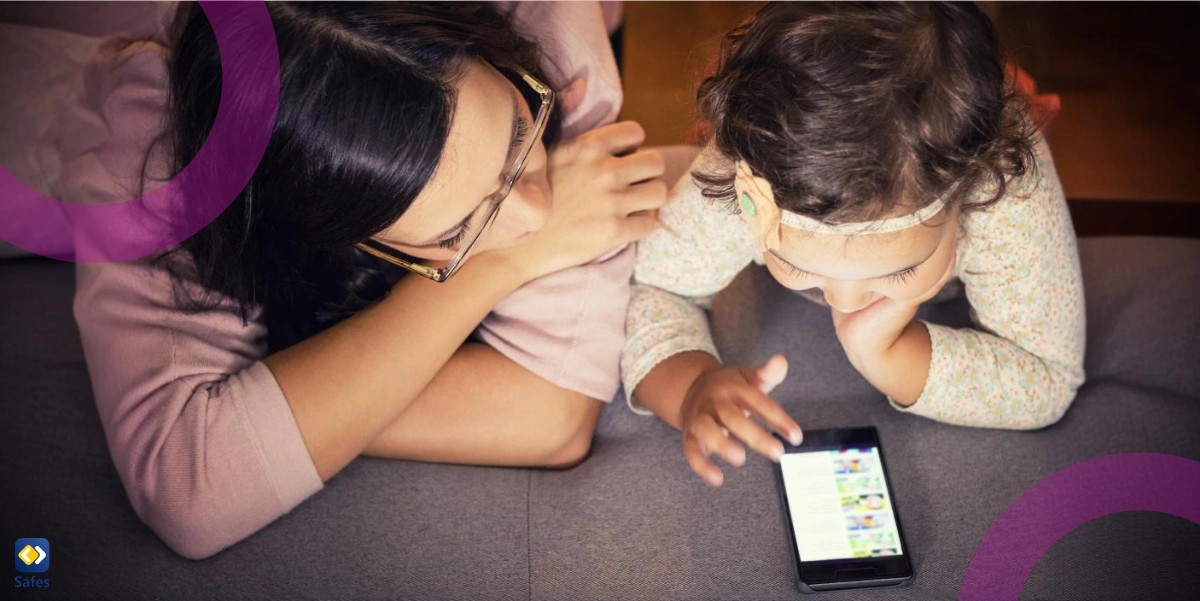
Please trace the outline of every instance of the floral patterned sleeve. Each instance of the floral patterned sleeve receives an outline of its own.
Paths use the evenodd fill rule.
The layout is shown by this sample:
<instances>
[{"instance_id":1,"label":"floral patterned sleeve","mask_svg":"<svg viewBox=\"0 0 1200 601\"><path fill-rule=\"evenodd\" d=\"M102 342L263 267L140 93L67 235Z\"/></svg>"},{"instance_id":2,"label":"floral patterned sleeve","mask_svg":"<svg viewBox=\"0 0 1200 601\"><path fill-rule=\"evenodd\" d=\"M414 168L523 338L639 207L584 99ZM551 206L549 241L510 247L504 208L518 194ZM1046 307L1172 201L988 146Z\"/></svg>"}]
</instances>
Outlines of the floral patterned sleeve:
<instances>
[{"instance_id":1,"label":"floral patterned sleeve","mask_svg":"<svg viewBox=\"0 0 1200 601\"><path fill-rule=\"evenodd\" d=\"M1039 143L1037 171L1023 178L1007 196L989 210L969 213L964 218L965 242L959 252L958 277L964 282L975 329L955 329L927 323L932 343L931 365L925 386L916 403L900 410L957 425L1014 429L1035 429L1055 423L1067 410L1084 379L1085 311L1077 244L1066 202L1047 146Z\"/></svg>"},{"instance_id":2,"label":"floral patterned sleeve","mask_svg":"<svg viewBox=\"0 0 1200 601\"><path fill-rule=\"evenodd\" d=\"M727 286L746 265L759 259L754 240L740 218L717 202L706 199L690 176L686 175L672 189L670 202L660 210L659 216L664 226L639 243L630 303L626 321L626 341L621 361L622 376L629 406L637 414L652 415L633 398L632 391L655 366L673 355L687 351L703 351L717 357L706 313L712 296ZM702 152L692 164L692 170L704 165L708 155Z\"/></svg>"}]
</instances>

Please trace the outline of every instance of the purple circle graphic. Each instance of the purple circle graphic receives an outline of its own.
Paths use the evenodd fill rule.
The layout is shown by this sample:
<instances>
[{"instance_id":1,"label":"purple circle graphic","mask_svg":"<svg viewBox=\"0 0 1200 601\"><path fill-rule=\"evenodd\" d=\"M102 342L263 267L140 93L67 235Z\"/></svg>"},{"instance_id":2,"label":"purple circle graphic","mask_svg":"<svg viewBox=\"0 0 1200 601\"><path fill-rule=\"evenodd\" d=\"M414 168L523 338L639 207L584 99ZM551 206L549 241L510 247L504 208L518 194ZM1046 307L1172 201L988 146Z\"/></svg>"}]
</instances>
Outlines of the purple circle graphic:
<instances>
[{"instance_id":1,"label":"purple circle graphic","mask_svg":"<svg viewBox=\"0 0 1200 601\"><path fill-rule=\"evenodd\" d=\"M209 20L216 39L222 66L222 86L220 103L213 128L196 157L176 176L148 194L124 202L100 205L85 205L61 201L37 193L0 166L0 238L34 253L66 261L89 262L109 262L133 260L168 249L196 233L223 212L246 185L261 160L273 130L279 100L280 78L278 49L273 26L263 2L221 2L209 0L199 2Z\"/></svg>"},{"instance_id":2,"label":"purple circle graphic","mask_svg":"<svg viewBox=\"0 0 1200 601\"><path fill-rule=\"evenodd\" d=\"M1074 464L1043 479L1013 502L991 526L973 555L960 590L959 601L1017 601L1025 582L1039 560L1056 541L1077 527L1091 520L1115 513L1129 511L1152 511L1174 515L1200 524L1200 462L1172 455L1145 453L1129 453L1104 456Z\"/></svg>"}]
</instances>

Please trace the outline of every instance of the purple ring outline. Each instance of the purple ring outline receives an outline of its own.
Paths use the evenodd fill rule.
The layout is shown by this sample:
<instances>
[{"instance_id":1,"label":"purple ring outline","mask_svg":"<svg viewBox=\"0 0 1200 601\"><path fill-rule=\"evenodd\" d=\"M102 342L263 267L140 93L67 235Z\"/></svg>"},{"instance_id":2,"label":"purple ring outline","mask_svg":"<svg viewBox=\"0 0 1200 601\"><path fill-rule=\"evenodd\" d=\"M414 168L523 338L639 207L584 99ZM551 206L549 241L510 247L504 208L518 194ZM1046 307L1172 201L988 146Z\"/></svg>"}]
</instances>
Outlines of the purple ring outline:
<instances>
[{"instance_id":1,"label":"purple ring outline","mask_svg":"<svg viewBox=\"0 0 1200 601\"><path fill-rule=\"evenodd\" d=\"M1124 453L1098 457L1069 466L1044 478L1014 501L991 526L973 555L960 590L959 601L1017 601L1025 583L1038 561L1060 538L1084 523L1110 514L1128 511L1152 511L1170 514L1200 524L1200 462L1172 455L1151 453Z\"/></svg>"},{"instance_id":2,"label":"purple ring outline","mask_svg":"<svg viewBox=\"0 0 1200 601\"><path fill-rule=\"evenodd\" d=\"M221 100L212 131L194 159L179 174L150 193L123 202L98 205L71 203L48 197L30 188L0 165L0 238L31 252L59 260L81 262L108 262L133 260L168 249L198 232L223 212L241 192L259 165L273 131L278 107L280 84L278 49L273 26L263 2L201 0L200 5L209 18L221 58L222 70ZM180 199L210 199L186 208L186 214L178 213ZM180 215L173 218L163 219L168 214Z\"/></svg>"}]
</instances>

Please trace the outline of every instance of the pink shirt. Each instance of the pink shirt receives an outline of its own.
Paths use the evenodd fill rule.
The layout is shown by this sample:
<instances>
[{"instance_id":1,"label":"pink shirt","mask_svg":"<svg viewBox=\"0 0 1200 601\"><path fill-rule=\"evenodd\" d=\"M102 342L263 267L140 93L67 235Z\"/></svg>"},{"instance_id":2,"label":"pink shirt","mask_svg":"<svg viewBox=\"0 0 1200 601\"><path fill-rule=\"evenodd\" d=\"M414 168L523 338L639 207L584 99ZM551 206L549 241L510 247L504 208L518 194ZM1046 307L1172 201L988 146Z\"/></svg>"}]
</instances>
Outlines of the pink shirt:
<instances>
[{"instance_id":1,"label":"pink shirt","mask_svg":"<svg viewBox=\"0 0 1200 601\"><path fill-rule=\"evenodd\" d=\"M264 363L266 330L258 320L244 326L233 306L192 316L175 307L169 276L140 262L117 264L78 264L75 309L97 404L112 456L136 513L173 549L187 558L205 558L252 534L323 487L283 393ZM602 260L536 280L502 301L478 328L480 338L532 372L560 386L605 400L616 394L633 255L629 247ZM63 166L61 180L40 183L66 201L97 203L127 199L145 143L162 111L163 64L160 47L148 44L100 55L85 67L79 101L63 115L61 128L70 136L46 135L40 149ZM564 120L568 137L614 120L623 97L598 3L525 3L515 6L518 27L541 43L548 54L547 77L559 89L580 76L589 82L583 103Z\"/></svg>"}]
</instances>

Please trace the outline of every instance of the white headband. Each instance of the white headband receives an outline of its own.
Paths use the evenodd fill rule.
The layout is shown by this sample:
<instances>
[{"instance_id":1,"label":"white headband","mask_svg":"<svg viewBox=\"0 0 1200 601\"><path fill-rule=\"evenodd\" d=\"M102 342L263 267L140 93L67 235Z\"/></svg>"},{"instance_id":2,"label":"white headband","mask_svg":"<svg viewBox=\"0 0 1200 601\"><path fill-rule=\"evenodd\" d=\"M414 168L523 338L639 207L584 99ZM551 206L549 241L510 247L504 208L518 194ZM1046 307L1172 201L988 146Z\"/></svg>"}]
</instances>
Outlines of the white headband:
<instances>
[{"instance_id":1,"label":"white headband","mask_svg":"<svg viewBox=\"0 0 1200 601\"><path fill-rule=\"evenodd\" d=\"M941 211L945 205L944 199L939 199L933 203L911 214L874 221L847 223L833 225L824 223L812 218L786 210L781 210L780 220L783 225L816 233L846 235L879 234L893 232L911 227L926 221Z\"/></svg>"}]
</instances>

